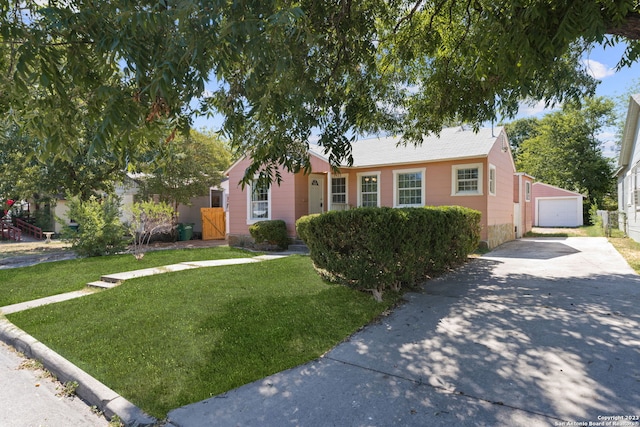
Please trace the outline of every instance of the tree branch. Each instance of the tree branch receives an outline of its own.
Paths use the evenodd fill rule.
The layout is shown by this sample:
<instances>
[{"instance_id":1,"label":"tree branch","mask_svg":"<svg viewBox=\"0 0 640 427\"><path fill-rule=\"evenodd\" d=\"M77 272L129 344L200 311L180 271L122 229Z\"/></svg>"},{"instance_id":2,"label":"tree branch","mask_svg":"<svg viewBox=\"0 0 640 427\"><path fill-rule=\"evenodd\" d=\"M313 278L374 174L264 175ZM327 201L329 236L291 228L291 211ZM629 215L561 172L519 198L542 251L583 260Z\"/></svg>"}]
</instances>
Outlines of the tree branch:
<instances>
[{"instance_id":1,"label":"tree branch","mask_svg":"<svg viewBox=\"0 0 640 427\"><path fill-rule=\"evenodd\" d=\"M401 18L397 23L394 28L393 33L397 33L398 30L402 23L411 20L411 19L418 9L422 3L422 0L418 0L414 5L410 12L406 15Z\"/></svg>"},{"instance_id":2,"label":"tree branch","mask_svg":"<svg viewBox=\"0 0 640 427\"><path fill-rule=\"evenodd\" d=\"M634 11L629 14L622 23L616 26L613 26L606 29L606 33L612 35L621 36L631 40L640 40L640 13Z\"/></svg>"}]
</instances>

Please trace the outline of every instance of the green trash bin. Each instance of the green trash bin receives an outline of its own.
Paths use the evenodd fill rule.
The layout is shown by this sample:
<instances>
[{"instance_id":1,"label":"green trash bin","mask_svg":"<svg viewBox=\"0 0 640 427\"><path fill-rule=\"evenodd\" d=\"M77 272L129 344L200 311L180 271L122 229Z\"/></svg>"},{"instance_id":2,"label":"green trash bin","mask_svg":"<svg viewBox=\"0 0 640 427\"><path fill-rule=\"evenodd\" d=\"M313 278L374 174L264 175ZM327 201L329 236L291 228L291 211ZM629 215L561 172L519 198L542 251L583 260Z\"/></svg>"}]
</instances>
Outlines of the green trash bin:
<instances>
[{"instance_id":1,"label":"green trash bin","mask_svg":"<svg viewBox=\"0 0 640 427\"><path fill-rule=\"evenodd\" d=\"M193 235L193 228L195 224L193 223L178 223L178 229L177 227L179 241L186 241L191 240L191 239Z\"/></svg>"}]
</instances>

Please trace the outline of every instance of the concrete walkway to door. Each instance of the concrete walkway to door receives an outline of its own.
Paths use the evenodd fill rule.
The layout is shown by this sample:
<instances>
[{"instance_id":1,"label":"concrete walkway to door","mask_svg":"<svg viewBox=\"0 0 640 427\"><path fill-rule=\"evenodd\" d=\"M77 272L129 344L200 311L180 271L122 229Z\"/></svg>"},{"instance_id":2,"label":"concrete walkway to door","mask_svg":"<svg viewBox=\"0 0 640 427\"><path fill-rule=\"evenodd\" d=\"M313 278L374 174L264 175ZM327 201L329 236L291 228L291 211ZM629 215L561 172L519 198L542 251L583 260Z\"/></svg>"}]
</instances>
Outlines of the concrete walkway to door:
<instances>
[{"instance_id":1,"label":"concrete walkway to door","mask_svg":"<svg viewBox=\"0 0 640 427\"><path fill-rule=\"evenodd\" d=\"M316 361L263 379L220 396L170 411L167 426L558 426L613 422L608 425L623 425L624 417L640 417L640 279L605 238L538 238L509 242L460 269L427 283L421 292L407 295L408 302L390 315L356 334ZM626 418L627 426L640 419Z\"/></svg>"}]
</instances>

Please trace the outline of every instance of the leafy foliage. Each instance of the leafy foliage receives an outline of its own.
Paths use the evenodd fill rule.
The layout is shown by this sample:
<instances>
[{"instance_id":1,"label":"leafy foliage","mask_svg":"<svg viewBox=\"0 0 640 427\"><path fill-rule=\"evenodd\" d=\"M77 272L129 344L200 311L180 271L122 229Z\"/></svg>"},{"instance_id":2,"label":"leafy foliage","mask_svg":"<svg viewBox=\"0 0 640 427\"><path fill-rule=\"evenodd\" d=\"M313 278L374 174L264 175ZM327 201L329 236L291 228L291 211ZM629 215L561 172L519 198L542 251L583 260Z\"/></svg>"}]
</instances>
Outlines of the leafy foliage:
<instances>
[{"instance_id":1,"label":"leafy foliage","mask_svg":"<svg viewBox=\"0 0 640 427\"><path fill-rule=\"evenodd\" d=\"M561 111L551 113L536 121L532 128L532 137L523 140L520 145L516 162L517 169L533 176L540 181L586 195L588 204L599 202L599 207L609 199L615 199L615 180L613 176L613 163L603 156L597 136L603 127L613 124L613 102L602 98L586 99L584 109L572 104L566 104Z\"/></svg>"},{"instance_id":2,"label":"leafy foliage","mask_svg":"<svg viewBox=\"0 0 640 427\"><path fill-rule=\"evenodd\" d=\"M422 134L439 132L444 122L463 121L479 126L481 122L515 114L519 99L542 99L548 104L577 99L594 91L595 84L579 59L593 43L612 44L630 42L620 66L636 61L640 52L639 7L636 1L563 1L551 3L545 0L498 2L491 0L458 1L312 0L252 0L241 2L170 1L48 2L0 0L0 70L0 113L7 115L41 143L43 156L62 157L88 133L88 152L110 152L123 164L143 152L153 152L175 136L175 130L187 131L196 108L203 114L221 113L225 118L223 131L240 152L251 152L254 163L247 169L245 179L253 179L257 173L278 181L281 170L309 170L310 164L305 148L312 131L319 133L319 141L335 166L351 160L350 142L359 134L382 131L403 134L408 142L418 141ZM205 93L205 82L215 80L215 90Z\"/></svg>"},{"instance_id":3,"label":"leafy foliage","mask_svg":"<svg viewBox=\"0 0 640 427\"><path fill-rule=\"evenodd\" d=\"M230 164L231 154L223 141L216 135L210 132L202 132L192 131L188 137L179 136L163 145L159 151L150 154L151 158L147 165L141 165L142 172L148 172L140 181L140 195L144 198L149 198L156 195L163 201L172 205L177 212L179 204L189 205L192 197L207 195L210 188L220 184L223 174Z\"/></svg>"},{"instance_id":4,"label":"leafy foliage","mask_svg":"<svg viewBox=\"0 0 640 427\"><path fill-rule=\"evenodd\" d=\"M523 141L530 139L537 135L537 130L539 123L538 119L534 118L524 118L506 124L505 127L509 140L513 157L516 162L520 153L520 147Z\"/></svg>"},{"instance_id":5,"label":"leafy foliage","mask_svg":"<svg viewBox=\"0 0 640 427\"><path fill-rule=\"evenodd\" d=\"M287 232L285 220L269 220L267 221L260 221L251 225L249 231L255 242L259 246L265 243L272 245L276 245L281 249L286 249L290 241Z\"/></svg>"},{"instance_id":6,"label":"leafy foliage","mask_svg":"<svg viewBox=\"0 0 640 427\"><path fill-rule=\"evenodd\" d=\"M40 156L43 142L26 133L16 125L2 119L0 123L0 194L6 195L18 200L39 199L48 200L67 193L80 196L84 201L96 192L113 193L116 181L122 180L126 166L113 155L108 153L99 154L91 150L87 139L81 138L68 147L64 156L54 157Z\"/></svg>"},{"instance_id":7,"label":"leafy foliage","mask_svg":"<svg viewBox=\"0 0 640 427\"><path fill-rule=\"evenodd\" d=\"M68 211L68 217L74 220L78 226L76 231L67 226L63 231L63 239L71 242L73 250L80 256L92 257L118 253L125 249L126 243L124 236L124 227L120 221L120 200L114 196L108 196L101 199L94 196L85 201L77 197L69 197L67 201ZM66 221L59 221L66 226Z\"/></svg>"},{"instance_id":8,"label":"leafy foliage","mask_svg":"<svg viewBox=\"0 0 640 427\"><path fill-rule=\"evenodd\" d=\"M379 301L387 288L399 290L402 285L412 285L428 276L464 262L468 254L477 248L480 238L480 212L462 207L384 208L360 208L344 211L331 211L324 214L306 216L299 219L296 224L298 235L310 249L310 256L319 272L327 279L359 289L370 291Z\"/></svg>"},{"instance_id":9,"label":"leafy foliage","mask_svg":"<svg viewBox=\"0 0 640 427\"><path fill-rule=\"evenodd\" d=\"M133 240L134 254L135 258L139 260L144 257L144 246L148 244L153 235L157 234L170 232L174 228L175 218L173 207L165 203L156 203L152 201L147 201L143 202L137 202L129 207L130 220L126 226Z\"/></svg>"}]
</instances>

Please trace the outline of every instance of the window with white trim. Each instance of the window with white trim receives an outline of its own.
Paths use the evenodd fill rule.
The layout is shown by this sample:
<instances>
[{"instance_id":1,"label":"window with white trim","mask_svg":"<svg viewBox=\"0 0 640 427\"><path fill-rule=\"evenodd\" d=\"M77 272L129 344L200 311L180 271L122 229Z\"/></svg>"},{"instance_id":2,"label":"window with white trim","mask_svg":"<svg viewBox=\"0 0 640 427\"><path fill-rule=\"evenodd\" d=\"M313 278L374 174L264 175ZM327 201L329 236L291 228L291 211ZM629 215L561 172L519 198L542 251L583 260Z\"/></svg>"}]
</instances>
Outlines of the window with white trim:
<instances>
[{"instance_id":1,"label":"window with white trim","mask_svg":"<svg viewBox=\"0 0 640 427\"><path fill-rule=\"evenodd\" d=\"M425 168L420 169L408 170L394 170L394 207L424 206L425 180Z\"/></svg>"},{"instance_id":2,"label":"window with white trim","mask_svg":"<svg viewBox=\"0 0 640 427\"><path fill-rule=\"evenodd\" d=\"M458 196L471 195L483 195L483 188L482 184L483 180L483 165L479 163L472 164L454 165L452 168L452 195Z\"/></svg>"},{"instance_id":3,"label":"window with white trim","mask_svg":"<svg viewBox=\"0 0 640 427\"><path fill-rule=\"evenodd\" d=\"M379 182L380 176L379 172L374 172L372 173L368 173L358 174L358 206L365 207L379 207Z\"/></svg>"},{"instance_id":4,"label":"window with white trim","mask_svg":"<svg viewBox=\"0 0 640 427\"><path fill-rule=\"evenodd\" d=\"M333 176L331 179L331 190L332 204L347 204L347 176Z\"/></svg>"},{"instance_id":5,"label":"window with white trim","mask_svg":"<svg viewBox=\"0 0 640 427\"><path fill-rule=\"evenodd\" d=\"M270 219L270 188L265 185L259 184L257 180L253 180L249 188L248 195L248 208L249 212L247 217L249 221L257 221Z\"/></svg>"},{"instance_id":6,"label":"window with white trim","mask_svg":"<svg viewBox=\"0 0 640 427\"><path fill-rule=\"evenodd\" d=\"M531 182L527 181L526 183L525 181L525 201L527 202L531 201Z\"/></svg>"},{"instance_id":7,"label":"window with white trim","mask_svg":"<svg viewBox=\"0 0 640 427\"><path fill-rule=\"evenodd\" d=\"M495 196L496 194L496 168L493 164L489 164L489 184L488 182L489 190L489 194Z\"/></svg>"}]
</instances>

